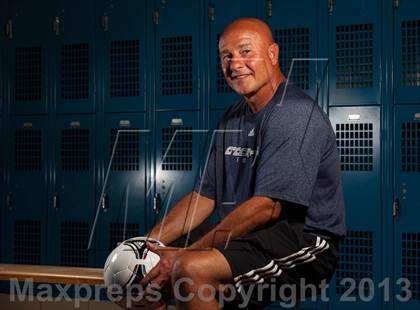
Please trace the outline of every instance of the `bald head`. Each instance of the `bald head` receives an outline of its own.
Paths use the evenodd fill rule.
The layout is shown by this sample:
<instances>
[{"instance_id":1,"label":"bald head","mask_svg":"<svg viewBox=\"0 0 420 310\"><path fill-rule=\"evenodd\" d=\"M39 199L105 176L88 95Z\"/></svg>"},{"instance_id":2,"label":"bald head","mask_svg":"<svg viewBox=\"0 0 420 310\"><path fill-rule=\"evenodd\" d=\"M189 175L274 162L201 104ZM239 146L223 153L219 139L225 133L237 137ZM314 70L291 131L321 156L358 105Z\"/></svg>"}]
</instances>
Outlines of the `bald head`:
<instances>
[{"instance_id":1,"label":"bald head","mask_svg":"<svg viewBox=\"0 0 420 310\"><path fill-rule=\"evenodd\" d=\"M242 18L234 21L225 28L221 36L220 41L223 41L224 38L229 35L235 34L242 33L246 31L255 33L261 40L264 46L268 46L275 42L273 41L272 33L268 25L264 22L258 19L254 18ZM220 49L220 42L219 47Z\"/></svg>"},{"instance_id":2,"label":"bald head","mask_svg":"<svg viewBox=\"0 0 420 310\"><path fill-rule=\"evenodd\" d=\"M234 21L226 27L219 40L219 52L223 73L228 84L239 94L245 97L250 105L252 110L255 111L265 105L274 94L279 84L284 78L281 72L278 61L279 51L278 45L274 42L270 28L263 21L253 18L243 18Z\"/></svg>"}]
</instances>

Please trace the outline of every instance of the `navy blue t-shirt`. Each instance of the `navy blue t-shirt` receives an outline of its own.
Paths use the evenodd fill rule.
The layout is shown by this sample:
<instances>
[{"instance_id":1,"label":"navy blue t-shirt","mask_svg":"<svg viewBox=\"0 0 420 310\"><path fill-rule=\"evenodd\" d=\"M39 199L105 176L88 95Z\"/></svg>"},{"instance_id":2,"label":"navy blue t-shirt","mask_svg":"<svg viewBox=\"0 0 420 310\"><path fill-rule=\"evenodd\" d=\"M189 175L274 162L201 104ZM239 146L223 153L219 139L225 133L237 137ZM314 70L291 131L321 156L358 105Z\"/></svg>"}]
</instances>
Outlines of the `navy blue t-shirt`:
<instances>
[{"instance_id":1,"label":"navy blue t-shirt","mask_svg":"<svg viewBox=\"0 0 420 310\"><path fill-rule=\"evenodd\" d=\"M246 101L242 100L228 108L219 124L218 131L201 179L194 189L202 195L215 200L219 216L223 218L239 205L253 196L264 196L297 204L307 207L304 230L316 233L340 237L345 236L344 209L339 158L334 131L327 116L312 99L298 88L290 84L285 89L285 81L278 88L274 96L264 108L255 113L251 111Z\"/></svg>"}]
</instances>

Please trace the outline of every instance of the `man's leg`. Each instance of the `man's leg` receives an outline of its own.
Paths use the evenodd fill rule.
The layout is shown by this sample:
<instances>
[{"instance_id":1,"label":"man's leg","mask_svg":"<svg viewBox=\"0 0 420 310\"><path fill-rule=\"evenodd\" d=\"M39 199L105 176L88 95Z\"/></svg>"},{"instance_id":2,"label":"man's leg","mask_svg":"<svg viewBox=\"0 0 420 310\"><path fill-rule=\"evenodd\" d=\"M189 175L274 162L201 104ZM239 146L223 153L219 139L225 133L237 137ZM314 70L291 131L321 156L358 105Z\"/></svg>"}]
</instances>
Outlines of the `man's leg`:
<instances>
[{"instance_id":1,"label":"man's leg","mask_svg":"<svg viewBox=\"0 0 420 310\"><path fill-rule=\"evenodd\" d=\"M199 309L201 310L220 309L219 304L216 298L223 285L232 282L232 273L229 264L224 256L217 249L211 249L207 250L202 250L188 251L181 256L175 263L172 274L172 285L177 305L177 309Z\"/></svg>"}]
</instances>

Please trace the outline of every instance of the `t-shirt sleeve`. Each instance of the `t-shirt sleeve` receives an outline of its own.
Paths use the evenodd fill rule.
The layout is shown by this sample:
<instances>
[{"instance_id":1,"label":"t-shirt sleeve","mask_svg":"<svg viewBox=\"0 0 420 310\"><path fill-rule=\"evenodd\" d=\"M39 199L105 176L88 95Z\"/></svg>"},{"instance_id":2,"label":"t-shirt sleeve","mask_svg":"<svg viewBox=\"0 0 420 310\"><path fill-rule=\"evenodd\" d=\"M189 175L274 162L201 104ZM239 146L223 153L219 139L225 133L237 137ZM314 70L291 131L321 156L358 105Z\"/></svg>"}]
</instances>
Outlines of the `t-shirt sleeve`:
<instances>
[{"instance_id":1,"label":"t-shirt sleeve","mask_svg":"<svg viewBox=\"0 0 420 310\"><path fill-rule=\"evenodd\" d=\"M209 149L210 153L207 158L201 177L199 177L193 190L201 195L211 199L215 199L216 193L216 185L215 178L216 180L215 171L216 164L215 161L215 145Z\"/></svg>"},{"instance_id":2,"label":"t-shirt sleeve","mask_svg":"<svg viewBox=\"0 0 420 310\"><path fill-rule=\"evenodd\" d=\"M261 139L261 145L256 170L256 179L254 195L259 196L265 196L300 204L309 207L312 192L315 185L320 164L321 154L326 141L323 126L311 118L308 125L308 118L304 121L304 117L295 122L282 116L281 118L273 121L264 132Z\"/></svg>"}]
</instances>

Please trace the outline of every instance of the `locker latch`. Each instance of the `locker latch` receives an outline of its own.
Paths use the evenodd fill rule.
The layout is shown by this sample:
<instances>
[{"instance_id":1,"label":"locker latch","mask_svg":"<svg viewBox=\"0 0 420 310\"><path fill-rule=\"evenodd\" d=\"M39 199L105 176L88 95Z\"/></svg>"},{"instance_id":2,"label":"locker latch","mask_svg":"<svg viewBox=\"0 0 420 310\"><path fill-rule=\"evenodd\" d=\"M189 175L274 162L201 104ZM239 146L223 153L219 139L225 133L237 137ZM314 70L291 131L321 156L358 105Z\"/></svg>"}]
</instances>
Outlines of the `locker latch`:
<instances>
[{"instance_id":1,"label":"locker latch","mask_svg":"<svg viewBox=\"0 0 420 310\"><path fill-rule=\"evenodd\" d=\"M59 16L55 16L53 20L53 32L55 35L59 35L60 33L60 20Z\"/></svg>"},{"instance_id":2,"label":"locker latch","mask_svg":"<svg viewBox=\"0 0 420 310\"><path fill-rule=\"evenodd\" d=\"M13 37L13 26L12 21L13 20L9 19L6 24L5 27L5 32L6 36L8 39L12 39Z\"/></svg>"},{"instance_id":3,"label":"locker latch","mask_svg":"<svg viewBox=\"0 0 420 310\"><path fill-rule=\"evenodd\" d=\"M103 15L101 18L101 27L103 32L107 32L108 30L108 22L109 20L107 15Z\"/></svg>"},{"instance_id":4,"label":"locker latch","mask_svg":"<svg viewBox=\"0 0 420 310\"><path fill-rule=\"evenodd\" d=\"M155 9L153 13L153 21L155 25L158 25L159 23L159 10L157 9Z\"/></svg>"},{"instance_id":5,"label":"locker latch","mask_svg":"<svg viewBox=\"0 0 420 310\"><path fill-rule=\"evenodd\" d=\"M8 209L12 209L13 197L13 196L12 192L8 192L6 196L6 206Z\"/></svg>"},{"instance_id":6,"label":"locker latch","mask_svg":"<svg viewBox=\"0 0 420 310\"><path fill-rule=\"evenodd\" d=\"M272 0L267 0L267 15L269 18L272 17Z\"/></svg>"},{"instance_id":7,"label":"locker latch","mask_svg":"<svg viewBox=\"0 0 420 310\"><path fill-rule=\"evenodd\" d=\"M209 5L208 10L208 18L210 22L214 22L215 18L215 9L214 5Z\"/></svg>"},{"instance_id":8,"label":"locker latch","mask_svg":"<svg viewBox=\"0 0 420 310\"><path fill-rule=\"evenodd\" d=\"M400 2L399 0L393 0L394 8L399 8Z\"/></svg>"},{"instance_id":9,"label":"locker latch","mask_svg":"<svg viewBox=\"0 0 420 310\"><path fill-rule=\"evenodd\" d=\"M104 209L104 211L108 210L109 206L109 197L107 193L104 193L101 198L101 202L100 205L103 211Z\"/></svg>"},{"instance_id":10,"label":"locker latch","mask_svg":"<svg viewBox=\"0 0 420 310\"><path fill-rule=\"evenodd\" d=\"M57 192L55 192L53 196L53 208L57 210L59 207L59 193Z\"/></svg>"},{"instance_id":11,"label":"locker latch","mask_svg":"<svg viewBox=\"0 0 420 310\"><path fill-rule=\"evenodd\" d=\"M396 198L393 203L393 208L392 213L393 211L393 217L394 219L398 219L398 218L400 214L400 203L398 198Z\"/></svg>"},{"instance_id":12,"label":"locker latch","mask_svg":"<svg viewBox=\"0 0 420 310\"><path fill-rule=\"evenodd\" d=\"M334 0L328 0L328 15L330 15L330 17L333 13L334 7Z\"/></svg>"},{"instance_id":13,"label":"locker latch","mask_svg":"<svg viewBox=\"0 0 420 310\"><path fill-rule=\"evenodd\" d=\"M161 198L159 193L156 193L153 200L153 209L156 214L159 214L161 210Z\"/></svg>"}]
</instances>

